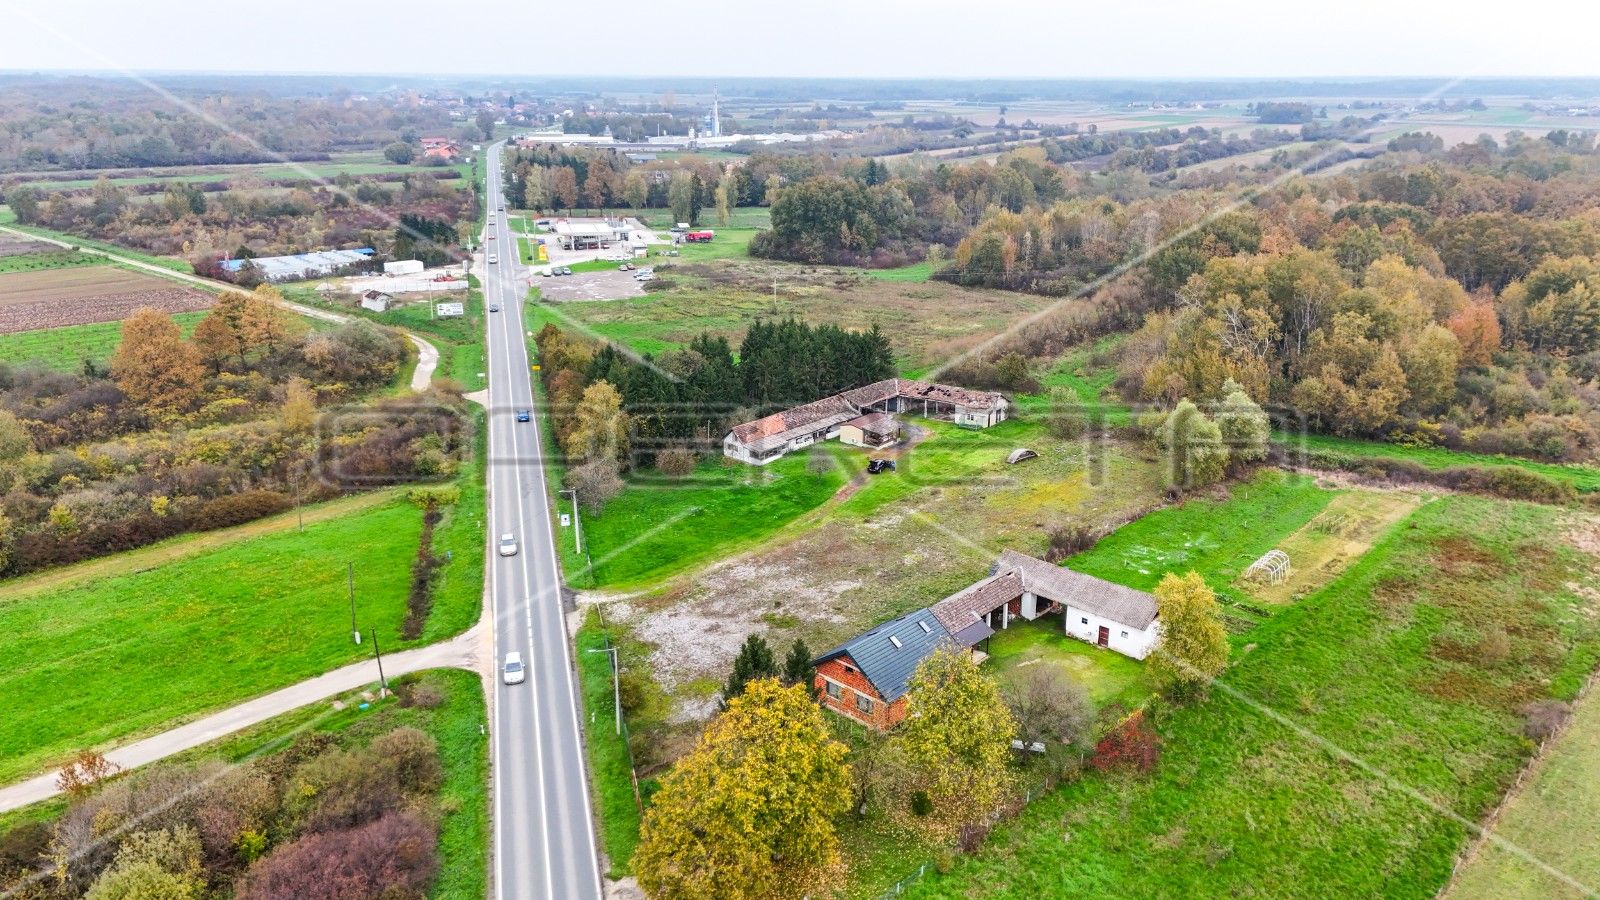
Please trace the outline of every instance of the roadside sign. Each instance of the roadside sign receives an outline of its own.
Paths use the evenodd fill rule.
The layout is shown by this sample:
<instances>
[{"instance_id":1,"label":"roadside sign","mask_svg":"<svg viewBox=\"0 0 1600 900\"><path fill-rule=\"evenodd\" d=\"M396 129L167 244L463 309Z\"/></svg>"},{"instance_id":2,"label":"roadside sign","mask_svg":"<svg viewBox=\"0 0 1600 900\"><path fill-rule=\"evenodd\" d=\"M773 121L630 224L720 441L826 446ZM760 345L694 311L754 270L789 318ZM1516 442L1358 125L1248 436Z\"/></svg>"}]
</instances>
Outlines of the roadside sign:
<instances>
[{"instance_id":1,"label":"roadside sign","mask_svg":"<svg viewBox=\"0 0 1600 900\"><path fill-rule=\"evenodd\" d=\"M571 523L571 518L569 514L563 513L560 517L560 521L561 527L570 527Z\"/></svg>"},{"instance_id":2,"label":"roadside sign","mask_svg":"<svg viewBox=\"0 0 1600 900\"><path fill-rule=\"evenodd\" d=\"M542 367L538 364L534 364L530 366L532 371L540 371Z\"/></svg>"}]
</instances>

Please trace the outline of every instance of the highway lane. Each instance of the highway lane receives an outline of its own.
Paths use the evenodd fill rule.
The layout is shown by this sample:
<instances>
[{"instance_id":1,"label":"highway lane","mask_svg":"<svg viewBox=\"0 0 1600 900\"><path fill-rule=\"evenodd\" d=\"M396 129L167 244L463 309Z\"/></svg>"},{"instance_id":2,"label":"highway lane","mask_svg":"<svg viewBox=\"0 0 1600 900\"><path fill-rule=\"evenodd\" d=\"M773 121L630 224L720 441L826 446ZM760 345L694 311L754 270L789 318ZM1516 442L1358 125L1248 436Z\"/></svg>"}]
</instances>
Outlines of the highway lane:
<instances>
[{"instance_id":1,"label":"highway lane","mask_svg":"<svg viewBox=\"0 0 1600 900\"><path fill-rule=\"evenodd\" d=\"M582 745L581 714L571 650L564 624L559 572L542 463L539 411L534 404L522 309L526 290L515 236L499 209L503 195L498 174L501 145L495 143L486 152L489 210L495 215L494 240L485 240L485 253L496 253L499 263L482 267L485 304L499 304L500 312L488 313L489 469L491 540L489 563L497 667L509 650L521 651L527 670L526 682L508 686L497 676L493 726L494 880L497 900L532 898L598 898L603 897ZM498 555L499 534L514 534L520 551L510 558ZM531 410L531 422L515 422L517 409Z\"/></svg>"}]
</instances>

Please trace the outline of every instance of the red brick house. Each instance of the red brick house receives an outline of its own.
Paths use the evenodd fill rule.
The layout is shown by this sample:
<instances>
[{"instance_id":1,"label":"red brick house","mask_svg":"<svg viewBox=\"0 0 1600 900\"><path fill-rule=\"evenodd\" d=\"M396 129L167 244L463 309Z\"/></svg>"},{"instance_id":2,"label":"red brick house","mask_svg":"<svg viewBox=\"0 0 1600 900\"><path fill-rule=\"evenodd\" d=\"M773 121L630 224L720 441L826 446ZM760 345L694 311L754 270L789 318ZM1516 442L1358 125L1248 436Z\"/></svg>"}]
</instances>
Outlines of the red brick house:
<instances>
[{"instance_id":1,"label":"red brick house","mask_svg":"<svg viewBox=\"0 0 1600 900\"><path fill-rule=\"evenodd\" d=\"M822 703L833 711L880 730L892 727L905 718L908 683L918 664L941 643L948 641L949 634L929 609L920 609L878 626L817 657L814 687Z\"/></svg>"}]
</instances>

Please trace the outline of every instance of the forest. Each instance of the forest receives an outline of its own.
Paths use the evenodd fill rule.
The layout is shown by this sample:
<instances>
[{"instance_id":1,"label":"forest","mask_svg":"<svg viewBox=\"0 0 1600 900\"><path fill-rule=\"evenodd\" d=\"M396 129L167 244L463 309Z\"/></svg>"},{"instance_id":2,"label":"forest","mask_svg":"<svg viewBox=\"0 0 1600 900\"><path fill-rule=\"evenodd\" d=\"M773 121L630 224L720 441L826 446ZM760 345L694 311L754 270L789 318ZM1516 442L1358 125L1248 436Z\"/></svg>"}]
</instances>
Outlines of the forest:
<instances>
[{"instance_id":1,"label":"forest","mask_svg":"<svg viewBox=\"0 0 1600 900\"><path fill-rule=\"evenodd\" d=\"M218 259L298 253L337 248L372 247L382 255L414 248L417 238L395 224L398 218L411 217L413 222L440 223L455 241L457 225L477 219L479 201L475 191L459 188L426 174L414 174L393 188L373 179L342 178L329 185L293 188L279 194L242 183L222 192L210 195L191 185L173 184L156 197L132 197L127 189L103 178L87 191L42 192L26 185L11 189L6 198L20 223L93 238L159 255L177 256L189 260L197 271L216 276Z\"/></svg>"},{"instance_id":2,"label":"forest","mask_svg":"<svg viewBox=\"0 0 1600 900\"><path fill-rule=\"evenodd\" d=\"M169 316L147 308L129 317L109 369L70 374L28 367L0 366L0 574L14 575L148 544L180 533L230 526L347 492L402 482L438 480L454 473L467 438L458 402L441 393L424 403L372 398L395 378L409 351L402 335L362 320L316 332L272 303L267 289L253 294L225 292L187 340Z\"/></svg>"},{"instance_id":3,"label":"forest","mask_svg":"<svg viewBox=\"0 0 1600 900\"><path fill-rule=\"evenodd\" d=\"M281 96L264 90L218 91L213 88L170 85L168 99L154 101L149 90L126 80L75 78L0 82L0 171L14 172L278 162L282 159L317 160L334 151L376 148L397 140L413 142L424 133L454 133L458 128L441 108L344 97Z\"/></svg>"}]
</instances>

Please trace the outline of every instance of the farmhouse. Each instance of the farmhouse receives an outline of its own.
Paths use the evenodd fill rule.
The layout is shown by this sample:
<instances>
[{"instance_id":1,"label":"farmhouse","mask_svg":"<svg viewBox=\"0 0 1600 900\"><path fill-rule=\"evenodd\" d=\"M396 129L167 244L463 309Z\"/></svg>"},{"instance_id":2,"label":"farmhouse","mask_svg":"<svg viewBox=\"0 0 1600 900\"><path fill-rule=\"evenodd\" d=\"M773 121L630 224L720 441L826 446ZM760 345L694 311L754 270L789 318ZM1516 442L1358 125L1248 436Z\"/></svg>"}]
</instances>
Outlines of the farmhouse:
<instances>
[{"instance_id":1,"label":"farmhouse","mask_svg":"<svg viewBox=\"0 0 1600 900\"><path fill-rule=\"evenodd\" d=\"M393 302L393 298L388 294L375 290L367 290L360 297L360 306L365 309L376 312L386 312Z\"/></svg>"},{"instance_id":2,"label":"farmhouse","mask_svg":"<svg viewBox=\"0 0 1600 900\"><path fill-rule=\"evenodd\" d=\"M424 156L451 160L461 155L461 149L458 143L450 139L441 137L425 137L421 140Z\"/></svg>"},{"instance_id":3,"label":"farmhouse","mask_svg":"<svg viewBox=\"0 0 1600 900\"><path fill-rule=\"evenodd\" d=\"M724 455L751 464L764 464L791 452L834 437L857 446L878 447L894 442L900 429L892 414L906 412L947 420L969 427L986 428L1006 419L1009 402L1000 394L894 377L737 425L723 438Z\"/></svg>"},{"instance_id":4,"label":"farmhouse","mask_svg":"<svg viewBox=\"0 0 1600 900\"><path fill-rule=\"evenodd\" d=\"M988 657L983 650L986 640L1018 618L1031 621L1047 614L1062 614L1064 633L1140 660L1152 650L1159 636L1156 601L1151 595L1074 571L1007 549L998 558L993 574L932 605L883 624L817 657L814 688L824 706L879 730L898 724L905 716L907 682L919 663L942 644L968 652L981 662Z\"/></svg>"},{"instance_id":5,"label":"farmhouse","mask_svg":"<svg viewBox=\"0 0 1600 900\"><path fill-rule=\"evenodd\" d=\"M875 728L888 729L905 719L908 683L918 664L950 636L929 609L920 609L878 626L817 658L814 687L822 703L828 708Z\"/></svg>"}]
</instances>

